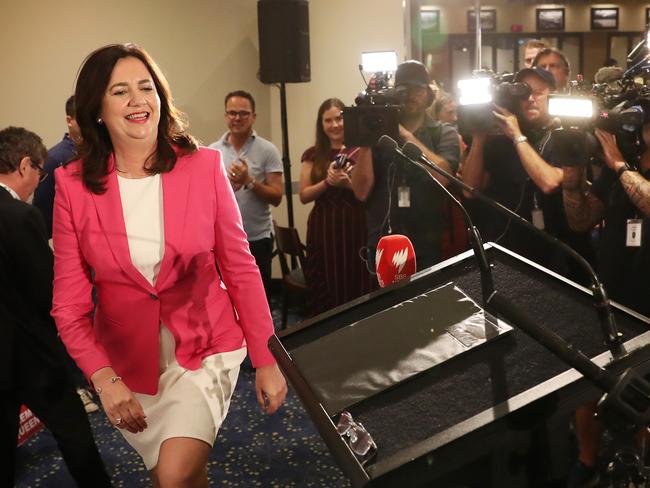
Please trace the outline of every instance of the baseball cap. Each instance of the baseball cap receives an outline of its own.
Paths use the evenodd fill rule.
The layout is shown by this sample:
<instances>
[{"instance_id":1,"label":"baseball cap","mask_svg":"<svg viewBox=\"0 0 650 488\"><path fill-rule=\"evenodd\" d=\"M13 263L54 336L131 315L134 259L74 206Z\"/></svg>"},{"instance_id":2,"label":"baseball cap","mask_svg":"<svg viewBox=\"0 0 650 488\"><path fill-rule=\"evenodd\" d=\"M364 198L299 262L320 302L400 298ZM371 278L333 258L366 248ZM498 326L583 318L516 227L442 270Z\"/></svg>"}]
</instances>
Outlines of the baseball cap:
<instances>
[{"instance_id":1,"label":"baseball cap","mask_svg":"<svg viewBox=\"0 0 650 488\"><path fill-rule=\"evenodd\" d=\"M414 60L409 60L398 65L394 79L395 86L404 85L429 86L430 80L425 66L421 62Z\"/></svg>"},{"instance_id":2,"label":"baseball cap","mask_svg":"<svg viewBox=\"0 0 650 488\"><path fill-rule=\"evenodd\" d=\"M556 90L556 85L555 80L552 73L545 69L538 67L534 67L530 68L525 68L521 70L515 75L514 80L515 82L519 82L523 78L531 74L536 76L546 83L552 90Z\"/></svg>"}]
</instances>

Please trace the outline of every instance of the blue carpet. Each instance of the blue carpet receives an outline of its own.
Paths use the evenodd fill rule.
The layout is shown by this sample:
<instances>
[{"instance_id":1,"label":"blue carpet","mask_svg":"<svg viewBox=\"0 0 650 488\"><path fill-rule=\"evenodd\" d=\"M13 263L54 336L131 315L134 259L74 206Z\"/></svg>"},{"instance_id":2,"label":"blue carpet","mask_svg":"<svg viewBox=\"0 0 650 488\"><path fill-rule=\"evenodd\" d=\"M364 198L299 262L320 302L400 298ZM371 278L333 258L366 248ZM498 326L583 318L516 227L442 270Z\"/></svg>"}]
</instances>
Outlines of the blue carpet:
<instances>
[{"instance_id":1,"label":"blue carpet","mask_svg":"<svg viewBox=\"0 0 650 488\"><path fill-rule=\"evenodd\" d=\"M254 387L254 372L247 368L242 368L229 413L219 433L209 460L210 485L236 488L263 487L324 487L333 488L350 486L348 481L336 464L291 387L285 403L277 414L265 416L258 407ZM21 488L65 488L74 486L51 434L45 429L18 449L16 487ZM115 487L151 487L148 474L140 458L100 411L89 416L99 450ZM279 322L279 306L272 297L274 321ZM295 322L299 318L298 311L292 310L289 322Z\"/></svg>"}]
</instances>

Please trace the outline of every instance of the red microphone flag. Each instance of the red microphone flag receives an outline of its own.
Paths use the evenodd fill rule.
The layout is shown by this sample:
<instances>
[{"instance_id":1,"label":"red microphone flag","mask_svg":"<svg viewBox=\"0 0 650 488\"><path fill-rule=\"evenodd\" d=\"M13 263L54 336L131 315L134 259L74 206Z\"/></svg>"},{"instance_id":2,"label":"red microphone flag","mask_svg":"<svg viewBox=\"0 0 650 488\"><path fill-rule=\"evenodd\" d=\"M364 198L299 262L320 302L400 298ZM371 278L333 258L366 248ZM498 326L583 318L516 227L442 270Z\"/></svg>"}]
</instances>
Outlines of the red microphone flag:
<instances>
[{"instance_id":1,"label":"red microphone flag","mask_svg":"<svg viewBox=\"0 0 650 488\"><path fill-rule=\"evenodd\" d=\"M389 285L406 279L416 272L416 258L414 249L410 240L404 235L395 234L382 237L378 242L375 258L377 277L380 286L384 287Z\"/></svg>"}]
</instances>

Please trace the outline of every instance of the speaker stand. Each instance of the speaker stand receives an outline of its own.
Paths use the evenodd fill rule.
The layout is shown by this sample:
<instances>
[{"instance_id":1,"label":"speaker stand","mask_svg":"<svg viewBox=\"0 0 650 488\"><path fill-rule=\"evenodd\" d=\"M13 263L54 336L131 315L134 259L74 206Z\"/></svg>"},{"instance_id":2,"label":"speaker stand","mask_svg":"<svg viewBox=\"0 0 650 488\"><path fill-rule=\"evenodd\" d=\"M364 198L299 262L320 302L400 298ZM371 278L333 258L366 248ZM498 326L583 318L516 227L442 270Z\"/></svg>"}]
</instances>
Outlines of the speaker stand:
<instances>
[{"instance_id":1,"label":"speaker stand","mask_svg":"<svg viewBox=\"0 0 650 488\"><path fill-rule=\"evenodd\" d=\"M286 87L285 82L280 82L280 101L281 119L282 141L282 156L284 176L285 194L287 202L288 227L294 227L293 203L292 194L291 161L290 163L289 149L288 124L286 98Z\"/></svg>"}]
</instances>

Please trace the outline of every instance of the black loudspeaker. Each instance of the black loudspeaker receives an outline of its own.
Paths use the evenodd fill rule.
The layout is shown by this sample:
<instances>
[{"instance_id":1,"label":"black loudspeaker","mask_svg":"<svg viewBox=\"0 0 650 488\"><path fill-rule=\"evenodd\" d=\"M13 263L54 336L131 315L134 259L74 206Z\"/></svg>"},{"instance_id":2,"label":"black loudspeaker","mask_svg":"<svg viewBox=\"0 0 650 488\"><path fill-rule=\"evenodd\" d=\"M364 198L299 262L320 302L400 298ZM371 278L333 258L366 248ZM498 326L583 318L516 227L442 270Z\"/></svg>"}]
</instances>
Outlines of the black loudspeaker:
<instances>
[{"instance_id":1,"label":"black loudspeaker","mask_svg":"<svg viewBox=\"0 0 650 488\"><path fill-rule=\"evenodd\" d=\"M307 82L311 80L310 64L308 0L258 0L258 25L260 60L260 80L264 83L293 82Z\"/></svg>"}]
</instances>

